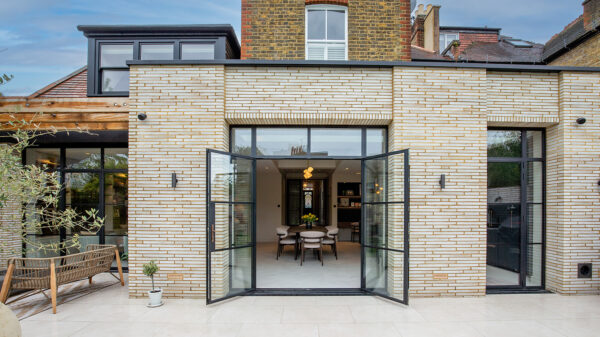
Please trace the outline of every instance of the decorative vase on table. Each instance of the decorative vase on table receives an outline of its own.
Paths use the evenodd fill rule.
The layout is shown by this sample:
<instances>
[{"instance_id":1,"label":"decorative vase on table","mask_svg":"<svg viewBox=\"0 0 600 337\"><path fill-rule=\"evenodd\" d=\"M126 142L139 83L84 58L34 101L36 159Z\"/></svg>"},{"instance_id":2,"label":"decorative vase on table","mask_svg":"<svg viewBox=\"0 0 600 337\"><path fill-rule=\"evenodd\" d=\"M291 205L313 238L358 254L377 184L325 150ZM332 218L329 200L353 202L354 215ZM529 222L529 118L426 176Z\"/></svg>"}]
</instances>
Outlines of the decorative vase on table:
<instances>
[{"instance_id":1,"label":"decorative vase on table","mask_svg":"<svg viewBox=\"0 0 600 337\"><path fill-rule=\"evenodd\" d=\"M306 224L306 228L308 229L312 229L313 226L316 221L318 221L318 219L315 214L310 213L309 214L303 215L301 218L302 221Z\"/></svg>"}]
</instances>

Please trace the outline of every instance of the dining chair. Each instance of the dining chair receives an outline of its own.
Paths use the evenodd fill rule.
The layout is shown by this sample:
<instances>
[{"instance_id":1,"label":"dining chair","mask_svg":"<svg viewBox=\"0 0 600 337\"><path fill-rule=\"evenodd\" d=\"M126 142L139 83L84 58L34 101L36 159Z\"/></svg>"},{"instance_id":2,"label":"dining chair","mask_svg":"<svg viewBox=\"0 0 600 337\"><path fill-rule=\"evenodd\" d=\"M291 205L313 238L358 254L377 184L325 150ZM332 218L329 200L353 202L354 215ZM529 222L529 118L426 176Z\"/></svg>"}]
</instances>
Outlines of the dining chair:
<instances>
[{"instance_id":1,"label":"dining chair","mask_svg":"<svg viewBox=\"0 0 600 337\"><path fill-rule=\"evenodd\" d=\"M326 236L323 240L321 244L331 246L331 248L336 258L336 260L338 259L337 244L337 239L339 231L339 228L334 226L326 226L327 232Z\"/></svg>"},{"instance_id":2,"label":"dining chair","mask_svg":"<svg viewBox=\"0 0 600 337\"><path fill-rule=\"evenodd\" d=\"M279 256L281 256L283 252L284 247L289 245L293 245L294 247L294 251L296 251L296 241L295 237L293 238L288 237L288 232L289 226L280 226L276 228L276 231L278 238L277 256L276 259L278 260Z\"/></svg>"},{"instance_id":3,"label":"dining chair","mask_svg":"<svg viewBox=\"0 0 600 337\"><path fill-rule=\"evenodd\" d=\"M314 251L318 251L318 255L323 267L322 241L325 233L318 231L306 231L300 233L301 241L301 267L304 260L305 254L305 250L310 249Z\"/></svg>"}]
</instances>

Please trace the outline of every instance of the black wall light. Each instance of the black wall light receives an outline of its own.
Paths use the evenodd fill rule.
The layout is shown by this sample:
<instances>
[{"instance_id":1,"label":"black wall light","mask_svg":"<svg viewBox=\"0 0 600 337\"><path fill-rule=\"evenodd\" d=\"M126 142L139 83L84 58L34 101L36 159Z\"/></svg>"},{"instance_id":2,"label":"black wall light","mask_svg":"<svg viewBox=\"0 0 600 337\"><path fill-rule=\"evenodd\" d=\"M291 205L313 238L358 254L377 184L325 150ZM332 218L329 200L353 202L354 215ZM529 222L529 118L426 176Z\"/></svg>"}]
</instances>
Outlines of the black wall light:
<instances>
[{"instance_id":1,"label":"black wall light","mask_svg":"<svg viewBox=\"0 0 600 337\"><path fill-rule=\"evenodd\" d=\"M172 173L172 188L176 188L178 181L176 173Z\"/></svg>"},{"instance_id":2,"label":"black wall light","mask_svg":"<svg viewBox=\"0 0 600 337\"><path fill-rule=\"evenodd\" d=\"M576 124L582 125L586 123L587 122L586 118L580 117L581 118L577 118L576 122L578 123Z\"/></svg>"},{"instance_id":3,"label":"black wall light","mask_svg":"<svg viewBox=\"0 0 600 337\"><path fill-rule=\"evenodd\" d=\"M144 112L140 113L137 115L138 119L142 121L145 120L146 120L147 116L146 113L142 113Z\"/></svg>"},{"instance_id":4,"label":"black wall light","mask_svg":"<svg viewBox=\"0 0 600 337\"><path fill-rule=\"evenodd\" d=\"M443 173L440 177L439 183L441 188L444 189L445 189L446 185L446 175L444 174Z\"/></svg>"}]
</instances>

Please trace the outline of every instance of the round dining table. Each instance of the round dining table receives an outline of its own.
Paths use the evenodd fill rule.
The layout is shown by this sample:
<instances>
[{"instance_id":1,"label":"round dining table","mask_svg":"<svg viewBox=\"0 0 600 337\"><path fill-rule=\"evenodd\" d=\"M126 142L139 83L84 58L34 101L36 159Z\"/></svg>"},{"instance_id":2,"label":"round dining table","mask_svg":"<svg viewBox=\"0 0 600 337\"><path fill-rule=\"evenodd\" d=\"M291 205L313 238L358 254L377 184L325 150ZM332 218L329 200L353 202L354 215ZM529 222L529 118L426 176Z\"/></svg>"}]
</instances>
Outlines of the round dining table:
<instances>
[{"instance_id":1,"label":"round dining table","mask_svg":"<svg viewBox=\"0 0 600 337\"><path fill-rule=\"evenodd\" d=\"M324 226L313 225L310 229L305 226L307 225L299 225L297 226L289 226L288 230L288 234L295 234L295 238L296 242L295 247L295 259L297 259L299 254L299 251L300 233L310 231L319 231L325 233L329 232L328 231Z\"/></svg>"}]
</instances>

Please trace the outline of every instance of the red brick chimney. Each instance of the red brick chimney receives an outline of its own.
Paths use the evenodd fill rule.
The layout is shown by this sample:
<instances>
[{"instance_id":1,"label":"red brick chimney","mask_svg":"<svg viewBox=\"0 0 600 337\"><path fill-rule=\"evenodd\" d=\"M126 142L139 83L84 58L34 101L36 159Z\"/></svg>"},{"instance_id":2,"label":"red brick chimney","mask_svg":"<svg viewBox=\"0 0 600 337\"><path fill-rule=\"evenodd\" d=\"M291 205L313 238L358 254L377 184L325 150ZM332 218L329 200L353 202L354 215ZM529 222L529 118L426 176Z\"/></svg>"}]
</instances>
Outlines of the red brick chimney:
<instances>
[{"instance_id":1,"label":"red brick chimney","mask_svg":"<svg viewBox=\"0 0 600 337\"><path fill-rule=\"evenodd\" d=\"M594 29L600 25L600 0L587 0L583 2L584 11L583 18L584 22L584 26L586 30L590 30Z\"/></svg>"},{"instance_id":2,"label":"red brick chimney","mask_svg":"<svg viewBox=\"0 0 600 337\"><path fill-rule=\"evenodd\" d=\"M425 21L427 14L424 8L424 4L419 4L417 11L415 12L415 16L414 21L411 28L411 45L417 46L423 48L424 48L424 31Z\"/></svg>"}]
</instances>

